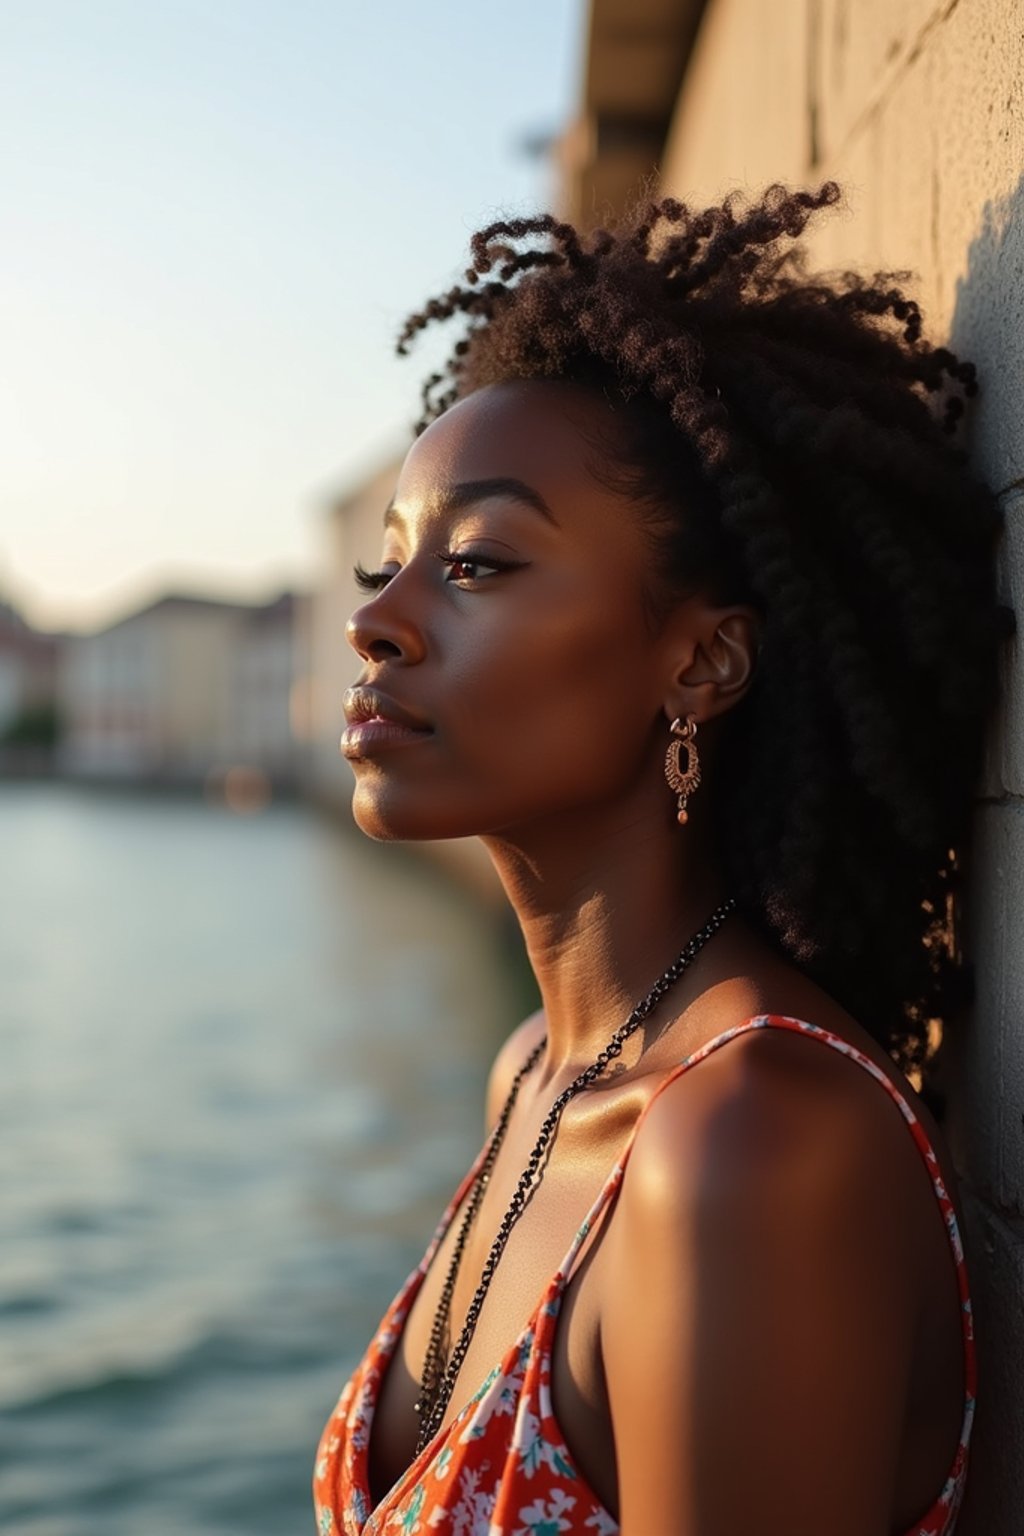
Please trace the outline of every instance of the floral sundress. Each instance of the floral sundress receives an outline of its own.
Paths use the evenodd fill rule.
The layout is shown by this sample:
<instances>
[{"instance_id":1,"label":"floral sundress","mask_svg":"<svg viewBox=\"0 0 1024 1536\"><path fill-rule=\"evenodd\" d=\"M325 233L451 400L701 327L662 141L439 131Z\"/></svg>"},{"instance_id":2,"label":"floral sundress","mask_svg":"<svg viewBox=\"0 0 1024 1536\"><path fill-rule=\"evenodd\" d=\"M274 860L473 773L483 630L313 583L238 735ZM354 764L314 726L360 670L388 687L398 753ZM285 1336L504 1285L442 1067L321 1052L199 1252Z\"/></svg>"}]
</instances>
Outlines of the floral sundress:
<instances>
[{"instance_id":1,"label":"floral sundress","mask_svg":"<svg viewBox=\"0 0 1024 1536\"><path fill-rule=\"evenodd\" d=\"M344 1388L319 1442L313 1486L318 1536L546 1536L618 1536L618 1523L600 1502L573 1461L553 1412L550 1389L553 1340L562 1299L587 1234L620 1187L638 1127L657 1095L687 1069L740 1034L756 1028L778 1027L806 1035L846 1054L872 1074L898 1106L926 1163L946 1224L960 1293L965 1370L965 1400L959 1441L948 1475L935 1501L903 1536L952 1536L964 1494L977 1385L972 1307L960 1230L935 1152L908 1102L874 1061L831 1031L789 1016L764 1014L719 1034L667 1074L634 1126L624 1150L522 1332L456 1418L441 1429L376 1507L370 1509L368 1447L378 1390L412 1304L433 1257L468 1190L486 1149L486 1143L445 1211L425 1255L389 1307L368 1350Z\"/></svg>"}]
</instances>

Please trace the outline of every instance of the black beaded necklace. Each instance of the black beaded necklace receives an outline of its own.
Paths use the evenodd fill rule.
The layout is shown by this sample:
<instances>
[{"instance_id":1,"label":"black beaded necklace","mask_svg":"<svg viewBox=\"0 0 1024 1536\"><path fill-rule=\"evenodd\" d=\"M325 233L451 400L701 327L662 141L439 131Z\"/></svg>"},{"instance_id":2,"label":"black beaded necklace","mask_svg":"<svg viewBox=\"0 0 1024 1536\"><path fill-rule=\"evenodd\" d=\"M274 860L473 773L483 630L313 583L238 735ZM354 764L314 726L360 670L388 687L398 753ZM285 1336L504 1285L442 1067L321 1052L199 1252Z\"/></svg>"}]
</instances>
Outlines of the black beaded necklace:
<instances>
[{"instance_id":1,"label":"black beaded necklace","mask_svg":"<svg viewBox=\"0 0 1024 1536\"><path fill-rule=\"evenodd\" d=\"M468 1235L480 1206L521 1085L539 1059L547 1043L543 1038L516 1074L502 1110L492 1130L481 1165L470 1189L429 1338L416 1410L420 1421L416 1455L430 1443L442 1422L474 1332L493 1276L512 1230L526 1206L526 1201L567 1102L598 1078L610 1062L620 1054L624 1043L686 970L736 905L733 896L722 903L645 995L593 1062L557 1097L550 1108L486 1260L461 1333L445 1365L452 1298Z\"/></svg>"}]
</instances>

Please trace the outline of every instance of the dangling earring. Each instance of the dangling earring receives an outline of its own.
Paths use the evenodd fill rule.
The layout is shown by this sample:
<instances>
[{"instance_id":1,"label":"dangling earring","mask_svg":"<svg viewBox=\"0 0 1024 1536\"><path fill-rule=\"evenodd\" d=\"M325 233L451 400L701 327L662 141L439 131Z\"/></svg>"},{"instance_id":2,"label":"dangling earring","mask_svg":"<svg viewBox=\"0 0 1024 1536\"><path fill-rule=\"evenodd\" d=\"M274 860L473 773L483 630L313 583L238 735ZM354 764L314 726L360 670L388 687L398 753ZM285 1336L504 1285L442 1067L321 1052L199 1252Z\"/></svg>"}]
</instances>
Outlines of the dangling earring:
<instances>
[{"instance_id":1,"label":"dangling earring","mask_svg":"<svg viewBox=\"0 0 1024 1536\"><path fill-rule=\"evenodd\" d=\"M696 717L692 714L687 716L685 726L678 717L672 723L670 731L673 738L667 750L665 761L665 776L670 787L678 796L678 806L677 819L681 825L689 821L686 806L689 795L698 787L701 781L700 765L695 744L697 726ZM687 766L685 772L680 768L680 749L684 745L687 752Z\"/></svg>"}]
</instances>

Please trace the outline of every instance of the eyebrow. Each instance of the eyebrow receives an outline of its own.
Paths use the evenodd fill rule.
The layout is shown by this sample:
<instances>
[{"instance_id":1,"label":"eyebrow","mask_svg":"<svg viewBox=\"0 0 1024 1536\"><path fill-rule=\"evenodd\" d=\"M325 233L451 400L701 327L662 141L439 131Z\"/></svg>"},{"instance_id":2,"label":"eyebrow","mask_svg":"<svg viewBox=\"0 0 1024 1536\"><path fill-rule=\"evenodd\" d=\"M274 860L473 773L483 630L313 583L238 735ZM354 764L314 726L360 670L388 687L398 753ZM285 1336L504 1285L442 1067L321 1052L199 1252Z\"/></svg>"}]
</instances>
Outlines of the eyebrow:
<instances>
[{"instance_id":1,"label":"eyebrow","mask_svg":"<svg viewBox=\"0 0 1024 1536\"><path fill-rule=\"evenodd\" d=\"M517 500L534 509L554 525L556 521L550 507L538 491L515 477L495 477L460 483L439 489L431 498L432 505L438 511L449 514L482 500L498 497ZM384 513L385 529L401 519L401 515L393 500Z\"/></svg>"}]
</instances>

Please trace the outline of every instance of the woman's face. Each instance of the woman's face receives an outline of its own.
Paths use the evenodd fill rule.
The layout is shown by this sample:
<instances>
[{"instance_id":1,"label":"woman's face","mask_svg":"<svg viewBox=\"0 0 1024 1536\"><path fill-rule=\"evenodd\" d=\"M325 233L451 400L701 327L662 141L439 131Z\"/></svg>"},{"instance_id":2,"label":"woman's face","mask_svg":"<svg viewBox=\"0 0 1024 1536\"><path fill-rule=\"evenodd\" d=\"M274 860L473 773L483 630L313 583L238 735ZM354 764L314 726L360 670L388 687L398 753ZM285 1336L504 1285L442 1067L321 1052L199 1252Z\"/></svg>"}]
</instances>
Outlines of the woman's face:
<instances>
[{"instance_id":1,"label":"woman's face","mask_svg":"<svg viewBox=\"0 0 1024 1536\"><path fill-rule=\"evenodd\" d=\"M385 520L379 590L351 616L347 636L364 661L359 685L346 696L347 729L341 744L355 771L354 819L371 837L412 839L511 833L570 813L611 811L633 793L639 776L654 774L670 822L675 803L660 778L668 724L665 714L667 651L645 617L642 594L655 558L630 504L598 484L587 467L594 451L580 430L609 432L615 418L600 398L551 380L488 385L439 417L411 447Z\"/></svg>"}]
</instances>

